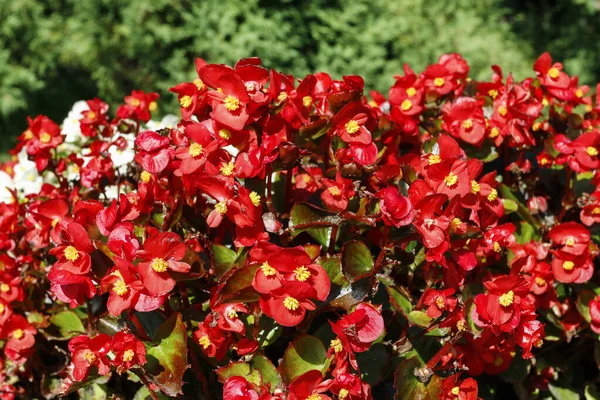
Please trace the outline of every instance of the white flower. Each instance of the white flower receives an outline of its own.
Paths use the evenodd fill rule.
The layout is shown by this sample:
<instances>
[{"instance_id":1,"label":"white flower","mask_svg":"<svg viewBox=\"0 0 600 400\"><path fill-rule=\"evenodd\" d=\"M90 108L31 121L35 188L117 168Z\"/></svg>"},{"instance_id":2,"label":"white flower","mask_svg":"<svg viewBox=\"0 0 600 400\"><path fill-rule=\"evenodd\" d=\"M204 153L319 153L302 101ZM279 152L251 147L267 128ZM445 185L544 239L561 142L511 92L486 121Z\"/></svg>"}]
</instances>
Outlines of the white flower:
<instances>
[{"instance_id":1,"label":"white flower","mask_svg":"<svg viewBox=\"0 0 600 400\"><path fill-rule=\"evenodd\" d=\"M14 189L15 187L14 181L10 175L3 171L0 171L0 202L8 203L12 203L14 200L11 193L10 193L9 189Z\"/></svg>"},{"instance_id":2,"label":"white flower","mask_svg":"<svg viewBox=\"0 0 600 400\"><path fill-rule=\"evenodd\" d=\"M35 193L39 192L44 182L42 177L38 174L35 162L28 160L25 148L18 155L18 161L14 168L14 178L15 188L24 195Z\"/></svg>"},{"instance_id":3,"label":"white flower","mask_svg":"<svg viewBox=\"0 0 600 400\"><path fill-rule=\"evenodd\" d=\"M165 116L161 121L156 121L152 120L148 121L146 125L146 129L150 130L155 131L166 128L172 129L172 128L176 127L180 119L175 115L169 114Z\"/></svg>"},{"instance_id":4,"label":"white flower","mask_svg":"<svg viewBox=\"0 0 600 400\"><path fill-rule=\"evenodd\" d=\"M125 173L128 165L134 160L135 153L134 148L134 135L122 134L121 135L125 140L128 146L124 149L120 149L113 145L108 150L115 169L121 173Z\"/></svg>"},{"instance_id":5,"label":"white flower","mask_svg":"<svg viewBox=\"0 0 600 400\"><path fill-rule=\"evenodd\" d=\"M67 117L63 122L62 127L62 133L66 135L65 142L68 143L76 143L84 139L84 137L81 132L80 126L80 122L79 122L82 117L82 112L90 109L89 108L86 101L77 101L73 106Z\"/></svg>"}]
</instances>

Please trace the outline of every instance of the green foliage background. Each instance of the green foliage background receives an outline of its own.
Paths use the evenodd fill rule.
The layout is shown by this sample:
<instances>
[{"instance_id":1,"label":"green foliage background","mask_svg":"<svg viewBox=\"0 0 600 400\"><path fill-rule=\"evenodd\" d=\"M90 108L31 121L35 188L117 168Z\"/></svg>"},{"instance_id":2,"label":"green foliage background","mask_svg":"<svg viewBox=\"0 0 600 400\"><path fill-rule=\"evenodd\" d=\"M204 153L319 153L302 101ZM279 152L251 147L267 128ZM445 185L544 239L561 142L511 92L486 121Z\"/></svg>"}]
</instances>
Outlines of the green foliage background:
<instances>
[{"instance_id":1,"label":"green foliage background","mask_svg":"<svg viewBox=\"0 0 600 400\"><path fill-rule=\"evenodd\" d=\"M491 63L499 64L518 78L531 74L531 64L542 51L550 51L554 58L564 62L569 73L581 75L581 82L592 84L600 78L600 5L596 0L279 0L16 0L0 0L0 151L13 146L14 137L24 130L26 116L43 113L60 122L75 101L98 96L116 106L132 88L160 92L164 99L159 103L162 112L175 111L176 102L166 89L175 83L192 79L194 74L193 59L199 56L210 62L232 63L243 57L260 56L266 66L299 76L322 70L339 77L344 74L359 74L365 77L369 89L385 90L393 81L393 75L401 72L405 61L418 71L445 52L461 52L471 64L473 78L487 78Z\"/></svg>"}]
</instances>

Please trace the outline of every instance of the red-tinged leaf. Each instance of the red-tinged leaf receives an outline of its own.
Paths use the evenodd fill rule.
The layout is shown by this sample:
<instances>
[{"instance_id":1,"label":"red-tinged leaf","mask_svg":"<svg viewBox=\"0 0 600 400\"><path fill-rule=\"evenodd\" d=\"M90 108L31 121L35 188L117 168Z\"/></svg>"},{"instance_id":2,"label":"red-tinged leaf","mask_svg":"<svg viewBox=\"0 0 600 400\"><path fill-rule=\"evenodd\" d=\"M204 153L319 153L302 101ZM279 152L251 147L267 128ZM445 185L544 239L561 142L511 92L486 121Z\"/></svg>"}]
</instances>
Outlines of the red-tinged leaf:
<instances>
[{"instance_id":1,"label":"red-tinged leaf","mask_svg":"<svg viewBox=\"0 0 600 400\"><path fill-rule=\"evenodd\" d=\"M426 380L431 370L427 371L426 367L421 363L417 357L412 357L401 362L396 371L394 377L396 392L395 400L417 399L422 400L436 400L441 397L442 379L433 374Z\"/></svg>"},{"instance_id":2,"label":"red-tinged leaf","mask_svg":"<svg viewBox=\"0 0 600 400\"><path fill-rule=\"evenodd\" d=\"M250 364L243 362L231 362L230 364L224 367L217 369L216 371L218 378L221 383L225 383L228 379L232 377L237 376L245 378L249 382L256 384L254 385L260 386L262 381L261 375L259 371L251 368Z\"/></svg>"},{"instance_id":3,"label":"red-tinged leaf","mask_svg":"<svg viewBox=\"0 0 600 400\"><path fill-rule=\"evenodd\" d=\"M262 377L262 383L269 386L271 394L275 389L279 388L281 389L283 385L282 379L277 369L269 359L265 355L261 354L257 354L252 358L251 363L253 370L259 371Z\"/></svg>"},{"instance_id":4,"label":"red-tinged leaf","mask_svg":"<svg viewBox=\"0 0 600 400\"><path fill-rule=\"evenodd\" d=\"M153 381L166 395L173 397L177 396L182 393L183 377L184 373L188 367L187 356L187 331L180 314L175 314L161 325L154 334L152 338L156 345L148 350L146 370L150 373Z\"/></svg>"},{"instance_id":5,"label":"red-tinged leaf","mask_svg":"<svg viewBox=\"0 0 600 400\"><path fill-rule=\"evenodd\" d=\"M308 335L303 335L294 340L285 351L279 369L284 382L287 384L291 383L297 377L311 370L317 370L324 372L329 364L327 357L327 352L325 347L321 341L316 337Z\"/></svg>"},{"instance_id":6,"label":"red-tinged leaf","mask_svg":"<svg viewBox=\"0 0 600 400\"><path fill-rule=\"evenodd\" d=\"M347 280L351 283L363 278L368 277L374 273L374 262L370 251L364 242L360 241L351 241L342 246L342 255L341 259L342 265L342 271Z\"/></svg>"},{"instance_id":7,"label":"red-tinged leaf","mask_svg":"<svg viewBox=\"0 0 600 400\"><path fill-rule=\"evenodd\" d=\"M217 305L231 299L246 289L250 288L255 274L259 266L258 264L254 265L247 265L235 271L227 280L219 290L216 298L215 305Z\"/></svg>"}]
</instances>

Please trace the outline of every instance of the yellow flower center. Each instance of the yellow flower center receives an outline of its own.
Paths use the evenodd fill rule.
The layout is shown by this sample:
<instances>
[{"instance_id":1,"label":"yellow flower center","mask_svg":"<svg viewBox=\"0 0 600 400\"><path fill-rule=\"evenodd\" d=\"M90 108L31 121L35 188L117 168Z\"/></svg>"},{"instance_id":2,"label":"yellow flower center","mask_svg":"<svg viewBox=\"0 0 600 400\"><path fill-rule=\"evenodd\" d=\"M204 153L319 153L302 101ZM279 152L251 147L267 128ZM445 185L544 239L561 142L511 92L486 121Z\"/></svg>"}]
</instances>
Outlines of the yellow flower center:
<instances>
[{"instance_id":1,"label":"yellow flower center","mask_svg":"<svg viewBox=\"0 0 600 400\"><path fill-rule=\"evenodd\" d=\"M560 73L560 72L557 68L553 67L548 70L548 74L552 79L556 79L559 77Z\"/></svg>"},{"instance_id":2,"label":"yellow flower center","mask_svg":"<svg viewBox=\"0 0 600 400\"><path fill-rule=\"evenodd\" d=\"M235 167L235 166L232 160L228 163L223 163L223 164L220 169L221 174L228 177L232 175Z\"/></svg>"},{"instance_id":3,"label":"yellow flower center","mask_svg":"<svg viewBox=\"0 0 600 400\"><path fill-rule=\"evenodd\" d=\"M493 250L498 253L499 252L501 251L501 244L500 246L499 242L495 241L494 243L493 241Z\"/></svg>"},{"instance_id":4,"label":"yellow flower center","mask_svg":"<svg viewBox=\"0 0 600 400\"><path fill-rule=\"evenodd\" d=\"M12 332L12 336L18 340L22 339L24 335L24 333L22 329L17 329Z\"/></svg>"},{"instance_id":5,"label":"yellow flower center","mask_svg":"<svg viewBox=\"0 0 600 400\"><path fill-rule=\"evenodd\" d=\"M5 293L10 291L10 286L8 284L4 283L3 283L1 284L0 285L0 291L4 292Z\"/></svg>"},{"instance_id":6,"label":"yellow flower center","mask_svg":"<svg viewBox=\"0 0 600 400\"><path fill-rule=\"evenodd\" d=\"M5 308L4 304L0 303L0 314L4 314Z\"/></svg>"},{"instance_id":7,"label":"yellow flower center","mask_svg":"<svg viewBox=\"0 0 600 400\"><path fill-rule=\"evenodd\" d=\"M284 101L288 98L288 96L286 92L280 92L280 94L279 94L277 99L279 102L283 102Z\"/></svg>"},{"instance_id":8,"label":"yellow flower center","mask_svg":"<svg viewBox=\"0 0 600 400\"><path fill-rule=\"evenodd\" d=\"M294 311L298 309L299 305L299 303L297 299L289 296L284 299L283 304L285 308L291 311Z\"/></svg>"},{"instance_id":9,"label":"yellow flower center","mask_svg":"<svg viewBox=\"0 0 600 400\"><path fill-rule=\"evenodd\" d=\"M461 332L466 331L465 322L465 321L461 319L459 320L458 320L456 324L457 328L458 331Z\"/></svg>"},{"instance_id":10,"label":"yellow flower center","mask_svg":"<svg viewBox=\"0 0 600 400\"><path fill-rule=\"evenodd\" d=\"M444 309L445 307L445 298L444 300L443 296L438 296L435 301L436 305L439 309Z\"/></svg>"},{"instance_id":11,"label":"yellow flower center","mask_svg":"<svg viewBox=\"0 0 600 400\"><path fill-rule=\"evenodd\" d=\"M205 87L205 86L204 82L200 79L195 79L193 82L199 90L203 90Z\"/></svg>"},{"instance_id":12,"label":"yellow flower center","mask_svg":"<svg viewBox=\"0 0 600 400\"><path fill-rule=\"evenodd\" d=\"M544 343L542 339L539 339L535 341L533 345L537 348L538 348L542 347L543 343Z\"/></svg>"},{"instance_id":13,"label":"yellow flower center","mask_svg":"<svg viewBox=\"0 0 600 400\"><path fill-rule=\"evenodd\" d=\"M450 187L458 183L458 179L457 175L452 172L450 172L444 179L445 183L447 187Z\"/></svg>"},{"instance_id":14,"label":"yellow flower center","mask_svg":"<svg viewBox=\"0 0 600 400\"><path fill-rule=\"evenodd\" d=\"M544 286L546 284L546 280L543 278L538 276L538 277L535 278L535 283L539 286Z\"/></svg>"},{"instance_id":15,"label":"yellow flower center","mask_svg":"<svg viewBox=\"0 0 600 400\"><path fill-rule=\"evenodd\" d=\"M480 192L480 185L477 181L473 180L471 182L471 192L474 194L476 194Z\"/></svg>"},{"instance_id":16,"label":"yellow flower center","mask_svg":"<svg viewBox=\"0 0 600 400\"><path fill-rule=\"evenodd\" d=\"M406 94L411 97L416 95L417 91L416 90L414 87L408 87L410 88L406 89Z\"/></svg>"},{"instance_id":17,"label":"yellow flower center","mask_svg":"<svg viewBox=\"0 0 600 400\"><path fill-rule=\"evenodd\" d=\"M569 271L573 270L574 268L574 262L570 261L565 261L562 266L564 270Z\"/></svg>"},{"instance_id":18,"label":"yellow flower center","mask_svg":"<svg viewBox=\"0 0 600 400\"><path fill-rule=\"evenodd\" d=\"M509 305L513 304L514 298L514 292L511 290L508 291L500 296L499 301L500 305L505 306L511 306Z\"/></svg>"},{"instance_id":19,"label":"yellow flower center","mask_svg":"<svg viewBox=\"0 0 600 400\"><path fill-rule=\"evenodd\" d=\"M84 353L84 358L91 366L95 362L97 358L95 354L90 350L86 350Z\"/></svg>"},{"instance_id":20,"label":"yellow flower center","mask_svg":"<svg viewBox=\"0 0 600 400\"><path fill-rule=\"evenodd\" d=\"M498 96L499 93L498 92L496 89L491 89L488 91L488 95L494 99Z\"/></svg>"},{"instance_id":21,"label":"yellow flower center","mask_svg":"<svg viewBox=\"0 0 600 400\"><path fill-rule=\"evenodd\" d=\"M133 350L129 349L123 353L123 362L130 362L133 358L135 354Z\"/></svg>"},{"instance_id":22,"label":"yellow flower center","mask_svg":"<svg viewBox=\"0 0 600 400\"><path fill-rule=\"evenodd\" d=\"M456 386L451 389L451 394L457 396L458 396L460 392L460 388L457 386Z\"/></svg>"},{"instance_id":23,"label":"yellow flower center","mask_svg":"<svg viewBox=\"0 0 600 400\"><path fill-rule=\"evenodd\" d=\"M494 187L488 195L487 198L489 202L495 201L498 197L498 193L496 189Z\"/></svg>"},{"instance_id":24,"label":"yellow flower center","mask_svg":"<svg viewBox=\"0 0 600 400\"><path fill-rule=\"evenodd\" d=\"M264 262L260 267L264 275L268 277L268 276L272 276L276 274L276 272L275 268L274 268L267 263L269 262Z\"/></svg>"},{"instance_id":25,"label":"yellow flower center","mask_svg":"<svg viewBox=\"0 0 600 400\"><path fill-rule=\"evenodd\" d=\"M428 164L431 165L437 164L441 162L441 158L439 155L435 154L431 154L428 159Z\"/></svg>"},{"instance_id":26,"label":"yellow flower center","mask_svg":"<svg viewBox=\"0 0 600 400\"><path fill-rule=\"evenodd\" d=\"M349 394L349 391L346 389L344 388L340 390L338 395L339 399L343 400L347 398ZM436 79L438 79L437 77Z\"/></svg>"},{"instance_id":27,"label":"yellow flower center","mask_svg":"<svg viewBox=\"0 0 600 400\"><path fill-rule=\"evenodd\" d=\"M238 316L237 311L236 313L235 309L232 308L227 311L227 317L230 319L236 319Z\"/></svg>"},{"instance_id":28,"label":"yellow flower center","mask_svg":"<svg viewBox=\"0 0 600 400\"><path fill-rule=\"evenodd\" d=\"M311 96L304 96L302 100L303 104L306 108L310 107L312 104L313 100Z\"/></svg>"},{"instance_id":29,"label":"yellow flower center","mask_svg":"<svg viewBox=\"0 0 600 400\"><path fill-rule=\"evenodd\" d=\"M543 97L542 104L545 107L549 105L549 103L548 99L544 98Z\"/></svg>"},{"instance_id":30,"label":"yellow flower center","mask_svg":"<svg viewBox=\"0 0 600 400\"><path fill-rule=\"evenodd\" d=\"M473 126L473 121L471 119L468 119L464 120L462 125L464 129L471 129Z\"/></svg>"},{"instance_id":31,"label":"yellow flower center","mask_svg":"<svg viewBox=\"0 0 600 400\"><path fill-rule=\"evenodd\" d=\"M499 134L499 130L495 127L493 127L490 131L489 137L492 138L494 138L498 136Z\"/></svg>"},{"instance_id":32,"label":"yellow flower center","mask_svg":"<svg viewBox=\"0 0 600 400\"><path fill-rule=\"evenodd\" d=\"M532 130L534 131L538 131L540 129L541 125L542 124L539 121L535 122L532 126Z\"/></svg>"},{"instance_id":33,"label":"yellow flower center","mask_svg":"<svg viewBox=\"0 0 600 400\"><path fill-rule=\"evenodd\" d=\"M352 135L358 132L360 128L359 124L355 120L351 120L345 124L345 128L347 132L351 135Z\"/></svg>"},{"instance_id":34,"label":"yellow flower center","mask_svg":"<svg viewBox=\"0 0 600 400\"><path fill-rule=\"evenodd\" d=\"M407 111L411 109L412 107L412 102L410 100L406 99L401 104L401 108L403 111Z\"/></svg>"},{"instance_id":35,"label":"yellow flower center","mask_svg":"<svg viewBox=\"0 0 600 400\"><path fill-rule=\"evenodd\" d=\"M331 349L332 347L337 354L343 350L343 346L341 341L339 338L335 338L337 339L331 340L330 345Z\"/></svg>"},{"instance_id":36,"label":"yellow flower center","mask_svg":"<svg viewBox=\"0 0 600 400\"><path fill-rule=\"evenodd\" d=\"M114 292L119 296L123 296L127 293L128 289L127 285L123 279L119 279L121 280L117 280L113 286L113 292Z\"/></svg>"},{"instance_id":37,"label":"yellow flower center","mask_svg":"<svg viewBox=\"0 0 600 400\"><path fill-rule=\"evenodd\" d=\"M506 107L507 106L502 105L498 108L498 112L501 116L505 117L508 111Z\"/></svg>"},{"instance_id":38,"label":"yellow flower center","mask_svg":"<svg viewBox=\"0 0 600 400\"><path fill-rule=\"evenodd\" d=\"M52 137L51 136L51 135L46 132L42 132L40 135L40 141L43 143L49 143Z\"/></svg>"},{"instance_id":39,"label":"yellow flower center","mask_svg":"<svg viewBox=\"0 0 600 400\"><path fill-rule=\"evenodd\" d=\"M185 108L189 107L192 103L192 98L188 95L183 95L179 100L181 107Z\"/></svg>"},{"instance_id":40,"label":"yellow flower center","mask_svg":"<svg viewBox=\"0 0 600 400\"><path fill-rule=\"evenodd\" d=\"M203 147L201 144L197 143L192 143L189 148L189 154L193 157L198 157L203 151Z\"/></svg>"},{"instance_id":41,"label":"yellow flower center","mask_svg":"<svg viewBox=\"0 0 600 400\"><path fill-rule=\"evenodd\" d=\"M258 207L260 204L261 200L261 196L257 193L254 191L252 191L249 196L253 205Z\"/></svg>"},{"instance_id":42,"label":"yellow flower center","mask_svg":"<svg viewBox=\"0 0 600 400\"><path fill-rule=\"evenodd\" d=\"M310 270L306 267L302 266L297 268L294 271L295 276L297 280L303 282L310 278L311 274Z\"/></svg>"},{"instance_id":43,"label":"yellow flower center","mask_svg":"<svg viewBox=\"0 0 600 400\"><path fill-rule=\"evenodd\" d=\"M70 261L75 261L79 258L79 254L77 249L72 246L68 246L64 249L63 253L65 258Z\"/></svg>"},{"instance_id":44,"label":"yellow flower center","mask_svg":"<svg viewBox=\"0 0 600 400\"><path fill-rule=\"evenodd\" d=\"M152 174L147 171L143 171L140 175L140 180L141 178L142 182L147 183L149 182L152 176Z\"/></svg>"},{"instance_id":45,"label":"yellow flower center","mask_svg":"<svg viewBox=\"0 0 600 400\"><path fill-rule=\"evenodd\" d=\"M224 139L225 140L229 140L231 137L231 133L229 130L225 129L220 129L218 133L220 137Z\"/></svg>"},{"instance_id":46,"label":"yellow flower center","mask_svg":"<svg viewBox=\"0 0 600 400\"><path fill-rule=\"evenodd\" d=\"M209 337L205 335L205 336L200 337L199 342L200 346L202 346L202 348L206 350L211 344L211 341Z\"/></svg>"},{"instance_id":47,"label":"yellow flower center","mask_svg":"<svg viewBox=\"0 0 600 400\"><path fill-rule=\"evenodd\" d=\"M586 152L589 156L593 157L598 155L598 151L595 147L591 147L591 146L586 148Z\"/></svg>"},{"instance_id":48,"label":"yellow flower center","mask_svg":"<svg viewBox=\"0 0 600 400\"><path fill-rule=\"evenodd\" d=\"M24 132L24 138L27 140L29 140L33 138L33 134L31 130L30 131L29 129Z\"/></svg>"},{"instance_id":49,"label":"yellow flower center","mask_svg":"<svg viewBox=\"0 0 600 400\"><path fill-rule=\"evenodd\" d=\"M152 101L149 105L148 107L150 111L155 111L157 109L158 105L155 101Z\"/></svg>"},{"instance_id":50,"label":"yellow flower center","mask_svg":"<svg viewBox=\"0 0 600 400\"><path fill-rule=\"evenodd\" d=\"M215 209L219 214L223 215L227 213L227 202L225 201L221 201L215 205Z\"/></svg>"},{"instance_id":51,"label":"yellow flower center","mask_svg":"<svg viewBox=\"0 0 600 400\"><path fill-rule=\"evenodd\" d=\"M578 98L582 98L584 94L582 90L581 89L577 89L575 92L576 97Z\"/></svg>"},{"instance_id":52,"label":"yellow flower center","mask_svg":"<svg viewBox=\"0 0 600 400\"><path fill-rule=\"evenodd\" d=\"M336 186L331 186L333 187L329 187L328 190L330 192L332 196L336 197L341 195L341 193L340 189Z\"/></svg>"},{"instance_id":53,"label":"yellow flower center","mask_svg":"<svg viewBox=\"0 0 600 400\"><path fill-rule=\"evenodd\" d=\"M572 247L575 245L575 240L571 237L569 237L566 241L565 243L567 245L565 246Z\"/></svg>"},{"instance_id":54,"label":"yellow flower center","mask_svg":"<svg viewBox=\"0 0 600 400\"><path fill-rule=\"evenodd\" d=\"M600 214L600 207L596 207L592 210L592 214L596 215Z\"/></svg>"},{"instance_id":55,"label":"yellow flower center","mask_svg":"<svg viewBox=\"0 0 600 400\"><path fill-rule=\"evenodd\" d=\"M156 257L158 258L154 258L151 265L152 269L156 272L161 273L165 272L168 268L168 264L164 259L160 258Z\"/></svg>"},{"instance_id":56,"label":"yellow flower center","mask_svg":"<svg viewBox=\"0 0 600 400\"><path fill-rule=\"evenodd\" d=\"M541 165L546 165L550 162L549 161L548 159L544 157L544 158L541 159L540 162Z\"/></svg>"},{"instance_id":57,"label":"yellow flower center","mask_svg":"<svg viewBox=\"0 0 600 400\"><path fill-rule=\"evenodd\" d=\"M312 394L305 398L305 400L322 400L322 396L318 394Z\"/></svg>"},{"instance_id":58,"label":"yellow flower center","mask_svg":"<svg viewBox=\"0 0 600 400\"><path fill-rule=\"evenodd\" d=\"M434 84L436 87L440 87L444 86L445 82L445 79L441 77L436 77L434 80Z\"/></svg>"},{"instance_id":59,"label":"yellow flower center","mask_svg":"<svg viewBox=\"0 0 600 400\"><path fill-rule=\"evenodd\" d=\"M455 229L459 228L462 223L462 220L460 218L456 217L451 221L451 225L453 229Z\"/></svg>"},{"instance_id":60,"label":"yellow flower center","mask_svg":"<svg viewBox=\"0 0 600 400\"><path fill-rule=\"evenodd\" d=\"M231 112L232 111L236 111L240 106L240 100L230 95L228 95L224 100L224 104L226 109Z\"/></svg>"},{"instance_id":61,"label":"yellow flower center","mask_svg":"<svg viewBox=\"0 0 600 400\"><path fill-rule=\"evenodd\" d=\"M94 120L96 117L96 113L92 111L89 111L87 114L87 118L91 120Z\"/></svg>"},{"instance_id":62,"label":"yellow flower center","mask_svg":"<svg viewBox=\"0 0 600 400\"><path fill-rule=\"evenodd\" d=\"M136 98L132 98L134 99L131 99L131 106L132 104L135 108L136 107L140 105L140 100Z\"/></svg>"}]
</instances>

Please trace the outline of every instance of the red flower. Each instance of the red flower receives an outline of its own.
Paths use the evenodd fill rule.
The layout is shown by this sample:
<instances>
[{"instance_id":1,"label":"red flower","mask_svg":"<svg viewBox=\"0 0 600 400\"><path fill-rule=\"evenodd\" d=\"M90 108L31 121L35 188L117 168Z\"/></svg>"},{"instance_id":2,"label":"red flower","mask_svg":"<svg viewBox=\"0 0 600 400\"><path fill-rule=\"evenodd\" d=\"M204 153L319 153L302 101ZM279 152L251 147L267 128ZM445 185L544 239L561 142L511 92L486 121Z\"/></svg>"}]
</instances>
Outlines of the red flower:
<instances>
[{"instance_id":1,"label":"red flower","mask_svg":"<svg viewBox=\"0 0 600 400\"><path fill-rule=\"evenodd\" d=\"M486 282L484 284L488 292L485 294L480 294L475 297L476 312L472 314L479 326L490 326L495 333L512 331L519 325L520 317L520 308L521 298L527 295L528 291L528 285L526 280L519 276L502 276Z\"/></svg>"},{"instance_id":2,"label":"red flower","mask_svg":"<svg viewBox=\"0 0 600 400\"><path fill-rule=\"evenodd\" d=\"M234 130L242 130L248 121L249 116L247 110L247 105L251 101L244 84L240 77L232 73L216 74L212 68L208 65L199 71L200 78L208 85L216 89L208 92L207 95L212 107L211 117L218 122Z\"/></svg>"},{"instance_id":3,"label":"red flower","mask_svg":"<svg viewBox=\"0 0 600 400\"><path fill-rule=\"evenodd\" d=\"M385 224L397 227L408 225L413 221L413 208L409 199L401 195L397 189L387 187L381 190L377 194L377 196L380 200L379 204L383 220Z\"/></svg>"},{"instance_id":4,"label":"red flower","mask_svg":"<svg viewBox=\"0 0 600 400\"><path fill-rule=\"evenodd\" d=\"M59 258L54 265L53 270L58 269L80 275L86 274L90 271L91 265L91 259L89 254L95 249L84 227L75 222L71 222L68 226L66 231L63 231L60 245L50 250L49 253Z\"/></svg>"},{"instance_id":5,"label":"red flower","mask_svg":"<svg viewBox=\"0 0 600 400\"><path fill-rule=\"evenodd\" d=\"M374 307L367 303L359 303L352 312L335 323L330 321L333 332L337 335L337 339L332 342L332 346L337 353L340 345L348 352L350 353L367 351L373 342L379 338L384 332L384 321L379 311Z\"/></svg>"},{"instance_id":6,"label":"red flower","mask_svg":"<svg viewBox=\"0 0 600 400\"><path fill-rule=\"evenodd\" d=\"M143 366L146 362L146 349L143 343L132 334L120 331L115 334L112 339L112 353L115 354L111 364L117 368L117 372L121 374L129 370L136 365Z\"/></svg>"},{"instance_id":7,"label":"red flower","mask_svg":"<svg viewBox=\"0 0 600 400\"><path fill-rule=\"evenodd\" d=\"M213 320L216 321L217 325L221 330L234 332L242 335L245 334L245 325L238 313L247 313L249 312L246 306L241 303L226 303L211 307Z\"/></svg>"},{"instance_id":8,"label":"red flower","mask_svg":"<svg viewBox=\"0 0 600 400\"><path fill-rule=\"evenodd\" d=\"M445 129L452 134L455 138L459 138L468 143L479 146L483 141L485 137L486 127L486 121L483 112L482 103L474 99L467 97L460 97L452 103L446 103L443 109L444 113L444 123Z\"/></svg>"},{"instance_id":9,"label":"red flower","mask_svg":"<svg viewBox=\"0 0 600 400\"><path fill-rule=\"evenodd\" d=\"M544 52L536 61L533 68L541 82L548 90L552 95L561 100L570 100L573 95L572 90L569 90L571 82L568 75L562 71L562 63L552 63L552 59L548 52Z\"/></svg>"},{"instance_id":10,"label":"red flower","mask_svg":"<svg viewBox=\"0 0 600 400\"><path fill-rule=\"evenodd\" d=\"M351 179L343 178L338 170L335 181L325 178L320 181L325 186L325 190L321 194L321 198L328 209L339 212L345 211L348 205L349 198L354 197L355 191Z\"/></svg>"},{"instance_id":11,"label":"red flower","mask_svg":"<svg viewBox=\"0 0 600 400\"><path fill-rule=\"evenodd\" d=\"M168 271L183 273L189 272L191 266L185 262L181 261L186 255L187 247L183 244L179 235L172 232L162 232L148 238L144 243L144 249L139 251L138 255L142 261L138 265L138 272L141 280L144 286L152 296L161 296L166 294L172 290L175 285L175 281Z\"/></svg>"},{"instance_id":12,"label":"red flower","mask_svg":"<svg viewBox=\"0 0 600 400\"><path fill-rule=\"evenodd\" d=\"M422 299L422 303L427 307L426 314L431 318L439 318L444 311L452 312L455 308L457 304L457 298L451 297L456 291L452 288L448 289L442 290L429 289L424 292Z\"/></svg>"},{"instance_id":13,"label":"red flower","mask_svg":"<svg viewBox=\"0 0 600 400\"><path fill-rule=\"evenodd\" d=\"M600 296L597 296L590 300L588 304L591 321L590 320L590 325L592 329L595 333L600 334Z\"/></svg>"},{"instance_id":14,"label":"red flower","mask_svg":"<svg viewBox=\"0 0 600 400\"><path fill-rule=\"evenodd\" d=\"M107 355L111 349L112 341L109 335L104 334L100 334L93 338L84 335L76 336L71 339L68 346L72 356L72 366L73 364L72 376L75 381L84 381L87 377L91 368L96 368L100 375L107 375L110 371L110 362Z\"/></svg>"},{"instance_id":15,"label":"red flower","mask_svg":"<svg viewBox=\"0 0 600 400\"><path fill-rule=\"evenodd\" d=\"M193 123L185 127L185 132L188 136L190 140L187 146L178 148L175 154L178 159L182 160L178 170L176 172L177 175L187 175L196 172L199 168L203 166L205 161L212 152L219 148L218 142L213 135L216 128L213 120L209 119L199 123Z\"/></svg>"},{"instance_id":16,"label":"red flower","mask_svg":"<svg viewBox=\"0 0 600 400\"><path fill-rule=\"evenodd\" d=\"M297 325L304 319L307 310L310 311L315 309L316 307L310 299L317 297L317 292L313 286L306 282L295 281L297 282L287 282L281 287L272 291L267 294L261 294L260 301L260 307L266 315L272 318L279 324L283 326L293 326Z\"/></svg>"},{"instance_id":17,"label":"red flower","mask_svg":"<svg viewBox=\"0 0 600 400\"><path fill-rule=\"evenodd\" d=\"M367 145L372 142L371 131L375 128L374 123L370 109L358 102L353 102L345 105L336 115L333 121L333 125L336 133L344 142L351 144L356 144Z\"/></svg>"},{"instance_id":18,"label":"red flower","mask_svg":"<svg viewBox=\"0 0 600 400\"><path fill-rule=\"evenodd\" d=\"M330 400L331 398L324 394L329 388L330 381L323 381L323 376L321 372L317 370L311 370L295 378L289 385L289 400Z\"/></svg>"},{"instance_id":19,"label":"red flower","mask_svg":"<svg viewBox=\"0 0 600 400\"><path fill-rule=\"evenodd\" d=\"M554 277L558 282L565 283L584 283L591 279L594 273L594 267L592 262L587 254L577 255L560 250L558 251L551 251L554 256L551 264Z\"/></svg>"},{"instance_id":20,"label":"red flower","mask_svg":"<svg viewBox=\"0 0 600 400\"><path fill-rule=\"evenodd\" d=\"M223 390L223 400L259 400L259 395L255 389L254 391L254 385L248 382L244 377L238 376L233 376L228 378L224 385Z\"/></svg>"},{"instance_id":21,"label":"red flower","mask_svg":"<svg viewBox=\"0 0 600 400\"><path fill-rule=\"evenodd\" d=\"M453 77L446 67L440 64L433 64L428 66L422 75L424 82L424 86L430 91L435 92L440 95L444 95L452 91L454 86L453 83Z\"/></svg>"},{"instance_id":22,"label":"red flower","mask_svg":"<svg viewBox=\"0 0 600 400\"><path fill-rule=\"evenodd\" d=\"M147 123L151 117L151 111L154 111L157 107L156 101L159 97L158 93L146 93L142 91L133 90L130 96L126 96L124 100L126 104L119 107L117 111L117 117L120 119L132 119Z\"/></svg>"},{"instance_id":23,"label":"red flower","mask_svg":"<svg viewBox=\"0 0 600 400\"><path fill-rule=\"evenodd\" d=\"M445 379L442 384L442 395L441 400L477 400L478 388L477 382L472 378L468 378L462 381L459 381L457 373Z\"/></svg>"},{"instance_id":24,"label":"red flower","mask_svg":"<svg viewBox=\"0 0 600 400\"><path fill-rule=\"evenodd\" d=\"M143 284L137 279L133 266L128 261L115 257L115 268L103 278L101 283L102 291L109 292L107 307L111 315L118 316L124 311L136 305L140 297L140 294L144 288Z\"/></svg>"},{"instance_id":25,"label":"red flower","mask_svg":"<svg viewBox=\"0 0 600 400\"><path fill-rule=\"evenodd\" d=\"M173 157L173 151L169 145L170 141L169 138L162 136L155 132L151 131L144 131L136 138L135 143L140 150L136 156L142 166L147 173L155 174L159 173L165 169Z\"/></svg>"},{"instance_id":26,"label":"red flower","mask_svg":"<svg viewBox=\"0 0 600 400\"><path fill-rule=\"evenodd\" d=\"M568 223L563 223L555 227L550 231L549 236L553 243L562 247L559 249L563 252L575 255L581 255L587 251L590 240L590 232L583 226L575 222L566 222Z\"/></svg>"},{"instance_id":27,"label":"red flower","mask_svg":"<svg viewBox=\"0 0 600 400\"><path fill-rule=\"evenodd\" d=\"M11 318L0 328L0 338L6 340L4 347L5 354L13 361L19 361L21 354L27 351L33 347L35 343L35 337L37 330L29 323L25 317L14 313Z\"/></svg>"},{"instance_id":28,"label":"red flower","mask_svg":"<svg viewBox=\"0 0 600 400\"><path fill-rule=\"evenodd\" d=\"M222 332L220 328L211 326L212 324L208 318L201 324L199 324L198 329L194 332L193 337L194 341L199 345L204 353L211 358L215 358L218 362L224 357L232 341L230 334Z\"/></svg>"}]
</instances>

